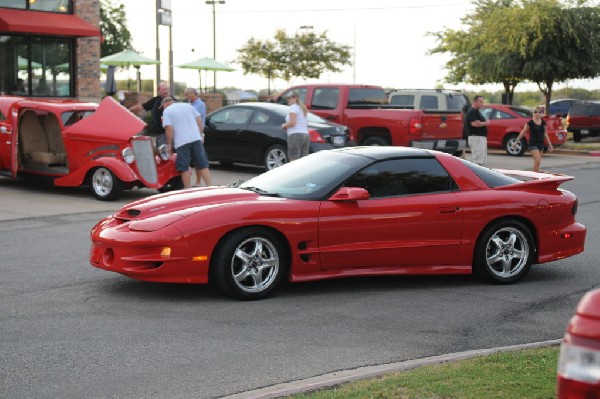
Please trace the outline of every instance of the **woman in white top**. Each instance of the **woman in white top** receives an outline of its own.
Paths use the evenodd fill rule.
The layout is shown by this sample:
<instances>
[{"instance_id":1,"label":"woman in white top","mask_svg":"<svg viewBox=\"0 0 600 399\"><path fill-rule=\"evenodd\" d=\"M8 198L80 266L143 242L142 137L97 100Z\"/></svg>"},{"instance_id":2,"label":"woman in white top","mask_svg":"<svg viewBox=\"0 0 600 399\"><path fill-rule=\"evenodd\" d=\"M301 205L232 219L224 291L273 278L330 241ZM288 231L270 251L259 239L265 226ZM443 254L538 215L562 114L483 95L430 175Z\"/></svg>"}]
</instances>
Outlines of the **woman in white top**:
<instances>
[{"instance_id":1,"label":"woman in white top","mask_svg":"<svg viewBox=\"0 0 600 399\"><path fill-rule=\"evenodd\" d=\"M310 143L307 118L308 111L306 106L302 101L296 91L292 91L286 98L290 108L289 112L286 117L286 122L282 126L283 129L287 130L287 150L289 161L293 161L309 154Z\"/></svg>"}]
</instances>

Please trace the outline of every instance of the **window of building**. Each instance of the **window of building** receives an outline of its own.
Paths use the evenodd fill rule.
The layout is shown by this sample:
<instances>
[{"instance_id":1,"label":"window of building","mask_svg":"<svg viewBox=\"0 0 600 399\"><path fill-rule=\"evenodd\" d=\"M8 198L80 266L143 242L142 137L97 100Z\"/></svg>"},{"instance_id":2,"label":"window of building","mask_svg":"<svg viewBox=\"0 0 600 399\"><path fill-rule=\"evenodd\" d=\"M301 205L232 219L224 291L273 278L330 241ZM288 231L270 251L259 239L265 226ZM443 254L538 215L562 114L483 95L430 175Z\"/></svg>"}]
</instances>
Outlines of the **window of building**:
<instances>
[{"instance_id":1,"label":"window of building","mask_svg":"<svg viewBox=\"0 0 600 399\"><path fill-rule=\"evenodd\" d=\"M0 76L0 92L7 94L31 96L56 97L72 97L74 92L72 58L74 43L74 39L45 38L21 36L0 36L0 68L3 72Z\"/></svg>"},{"instance_id":2,"label":"window of building","mask_svg":"<svg viewBox=\"0 0 600 399\"><path fill-rule=\"evenodd\" d=\"M64 13L72 13L72 0L0 0L0 7L21 9L41 11Z\"/></svg>"}]
</instances>

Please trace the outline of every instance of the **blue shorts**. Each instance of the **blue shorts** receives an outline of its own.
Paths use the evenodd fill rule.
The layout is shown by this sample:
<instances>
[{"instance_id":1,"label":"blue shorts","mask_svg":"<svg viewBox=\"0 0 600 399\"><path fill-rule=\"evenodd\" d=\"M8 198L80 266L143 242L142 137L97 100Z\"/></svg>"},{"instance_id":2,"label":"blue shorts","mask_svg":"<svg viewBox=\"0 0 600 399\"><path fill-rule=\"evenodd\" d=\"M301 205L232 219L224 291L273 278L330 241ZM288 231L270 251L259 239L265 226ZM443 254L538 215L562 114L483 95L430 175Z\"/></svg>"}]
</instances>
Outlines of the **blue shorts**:
<instances>
[{"instance_id":1,"label":"blue shorts","mask_svg":"<svg viewBox=\"0 0 600 399\"><path fill-rule=\"evenodd\" d=\"M529 145L528 148L529 151L537 150L542 151L544 150L544 148L543 146L533 145Z\"/></svg>"},{"instance_id":2,"label":"blue shorts","mask_svg":"<svg viewBox=\"0 0 600 399\"><path fill-rule=\"evenodd\" d=\"M201 169L208 168L209 165L208 158L201 140L195 141L181 146L176 149L177 156L176 165L177 171L182 172L188 171L193 164L196 169Z\"/></svg>"}]
</instances>

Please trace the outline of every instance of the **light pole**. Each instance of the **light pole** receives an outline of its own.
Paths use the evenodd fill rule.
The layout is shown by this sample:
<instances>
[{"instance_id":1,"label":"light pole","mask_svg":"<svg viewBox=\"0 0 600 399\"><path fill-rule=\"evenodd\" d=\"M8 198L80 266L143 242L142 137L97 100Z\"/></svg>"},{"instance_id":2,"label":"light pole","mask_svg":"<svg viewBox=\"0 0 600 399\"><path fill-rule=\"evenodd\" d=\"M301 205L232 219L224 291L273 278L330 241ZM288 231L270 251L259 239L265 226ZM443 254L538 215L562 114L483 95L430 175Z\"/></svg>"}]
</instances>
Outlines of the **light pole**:
<instances>
[{"instance_id":1,"label":"light pole","mask_svg":"<svg viewBox=\"0 0 600 399\"><path fill-rule=\"evenodd\" d=\"M225 0L206 0L205 3L206 4L212 5L213 27L213 58L216 62L216 4L225 4ZM216 77L217 71L215 70L214 69L213 74L214 92L216 92L216 87L217 83Z\"/></svg>"}]
</instances>

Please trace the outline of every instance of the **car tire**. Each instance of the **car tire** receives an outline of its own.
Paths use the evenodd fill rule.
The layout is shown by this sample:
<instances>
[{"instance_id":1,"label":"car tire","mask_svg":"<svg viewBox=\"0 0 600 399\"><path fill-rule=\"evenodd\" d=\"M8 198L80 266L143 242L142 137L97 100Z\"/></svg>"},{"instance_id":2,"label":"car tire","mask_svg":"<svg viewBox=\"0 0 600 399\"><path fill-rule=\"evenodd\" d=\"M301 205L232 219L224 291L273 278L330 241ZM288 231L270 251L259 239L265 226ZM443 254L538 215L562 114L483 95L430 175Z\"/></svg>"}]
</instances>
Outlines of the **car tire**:
<instances>
[{"instance_id":1,"label":"car tire","mask_svg":"<svg viewBox=\"0 0 600 399\"><path fill-rule=\"evenodd\" d=\"M582 135L580 131L576 130L577 131L573 131L573 141L577 143L581 142L582 140Z\"/></svg>"},{"instance_id":2,"label":"car tire","mask_svg":"<svg viewBox=\"0 0 600 399\"><path fill-rule=\"evenodd\" d=\"M479 237L475 248L473 270L476 275L485 281L497 284L509 284L517 281L524 277L531 267L535 256L535 243L531 231L522 223L516 220L503 220L494 223L486 228Z\"/></svg>"},{"instance_id":3,"label":"car tire","mask_svg":"<svg viewBox=\"0 0 600 399\"><path fill-rule=\"evenodd\" d=\"M286 149L283 145L275 144L268 148L264 155L264 165L267 170L271 170L281 166L288 162L288 158Z\"/></svg>"},{"instance_id":4,"label":"car tire","mask_svg":"<svg viewBox=\"0 0 600 399\"><path fill-rule=\"evenodd\" d=\"M388 140L386 138L378 136L373 136L365 139L362 143L362 145L367 146L389 146L390 144Z\"/></svg>"},{"instance_id":5,"label":"car tire","mask_svg":"<svg viewBox=\"0 0 600 399\"><path fill-rule=\"evenodd\" d=\"M521 138L520 143L518 143L516 148L512 149L512 145L516 140L519 135L515 133L511 133L506 136L504 140L504 148L506 152L509 156L521 156L525 153L527 146L525 139Z\"/></svg>"},{"instance_id":6,"label":"car tire","mask_svg":"<svg viewBox=\"0 0 600 399\"><path fill-rule=\"evenodd\" d=\"M172 178L171 178L168 182L157 190L161 193L164 193L177 190L183 189L183 184L181 176L176 176Z\"/></svg>"},{"instance_id":7,"label":"car tire","mask_svg":"<svg viewBox=\"0 0 600 399\"><path fill-rule=\"evenodd\" d=\"M271 294L282 282L287 275L288 265L288 251L278 236L268 229L255 227L238 230L224 237L215 249L211 261L210 272L211 280L221 291L235 299L242 300L255 300L264 298Z\"/></svg>"},{"instance_id":8,"label":"car tire","mask_svg":"<svg viewBox=\"0 0 600 399\"><path fill-rule=\"evenodd\" d=\"M112 171L105 167L98 167L92 171L90 178L90 184L93 194L98 200L107 201L112 201L117 199L124 192L124 184Z\"/></svg>"}]
</instances>

